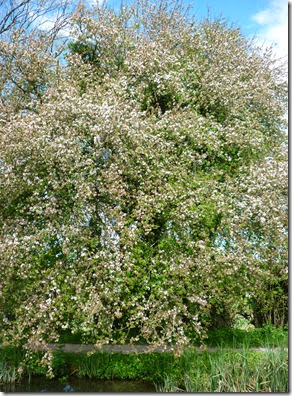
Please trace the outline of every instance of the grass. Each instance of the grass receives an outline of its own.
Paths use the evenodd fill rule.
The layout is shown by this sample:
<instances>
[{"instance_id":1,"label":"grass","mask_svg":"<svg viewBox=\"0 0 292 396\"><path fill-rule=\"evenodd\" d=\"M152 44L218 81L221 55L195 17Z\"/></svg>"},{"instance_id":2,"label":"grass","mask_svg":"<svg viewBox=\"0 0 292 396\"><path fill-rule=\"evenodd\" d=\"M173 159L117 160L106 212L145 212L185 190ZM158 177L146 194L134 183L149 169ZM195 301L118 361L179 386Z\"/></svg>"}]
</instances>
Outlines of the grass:
<instances>
[{"instance_id":1,"label":"grass","mask_svg":"<svg viewBox=\"0 0 292 396\"><path fill-rule=\"evenodd\" d=\"M169 373L175 377L177 377L179 370L179 361L171 354L156 353L142 354L125 354L117 353L113 354L101 353L97 353L85 358L81 358L76 367L77 376L84 377L106 379L129 379L146 380L154 382L162 382L166 373ZM71 359L72 369L75 365Z\"/></svg>"},{"instance_id":2,"label":"grass","mask_svg":"<svg viewBox=\"0 0 292 396\"><path fill-rule=\"evenodd\" d=\"M19 348L11 347L0 348L0 383L13 383L20 379L20 374L18 373L18 369L24 357L24 351Z\"/></svg>"},{"instance_id":3,"label":"grass","mask_svg":"<svg viewBox=\"0 0 292 396\"><path fill-rule=\"evenodd\" d=\"M9 365L4 361L0 361L0 383L15 383L17 380L19 376L17 372L17 370L15 366L11 366Z\"/></svg>"},{"instance_id":4,"label":"grass","mask_svg":"<svg viewBox=\"0 0 292 396\"><path fill-rule=\"evenodd\" d=\"M220 347L230 347L234 348L249 347L287 347L288 343L288 328L280 329L270 325L267 325L262 328L257 328L246 330L234 328L218 329L208 331L208 338L205 343L209 346Z\"/></svg>"},{"instance_id":5,"label":"grass","mask_svg":"<svg viewBox=\"0 0 292 396\"><path fill-rule=\"evenodd\" d=\"M60 380L73 376L83 378L135 380L145 380L155 383L158 391L165 392L185 391L190 392L288 392L288 353L285 349L288 344L288 331L267 326L262 329L247 330L233 329L220 329L209 333L208 346L219 346L218 351L210 353L206 351L200 354L191 349L180 356L168 353L130 354L121 354L95 353L91 355L55 352L53 359L53 373ZM1 347L0 352L0 383L13 383L18 381L23 377L28 377L46 374L46 369L39 365L40 353L34 353L29 360L24 361L25 352L22 348L8 347ZM260 347L281 347L276 351L258 352L250 350L249 347ZM233 350L235 346L240 350ZM22 366L22 373L18 370Z\"/></svg>"},{"instance_id":6,"label":"grass","mask_svg":"<svg viewBox=\"0 0 292 396\"><path fill-rule=\"evenodd\" d=\"M112 354L99 352L90 355L58 352L54 352L53 357L53 372L56 377L61 378L72 376L83 378L94 378L103 380L108 379L125 379L146 380L154 382L162 382L166 372L176 377L179 370L179 362L174 355L166 353L132 354L128 354L116 353ZM16 382L22 378L18 371L25 354L21 348L4 347L0 349L0 383ZM38 362L41 355L40 353L34 353L28 362L23 365L23 369L22 376L45 375L46 371L44 367L40 366ZM14 378L8 373L15 373ZM13 350L13 354L9 353Z\"/></svg>"},{"instance_id":7,"label":"grass","mask_svg":"<svg viewBox=\"0 0 292 396\"><path fill-rule=\"evenodd\" d=\"M98 353L90 355L62 353L58 352L54 353L53 365L55 376L61 380L73 376L83 378L144 380L154 382L159 392L175 392L179 391L194 392L288 392L288 353L284 348L280 348L277 352L273 351L267 352L256 352L243 348L238 351L221 349L213 353L204 352L200 354L193 350L189 350L180 356L164 353L134 354L116 354ZM2 348L0 355L0 383L10 383L17 382L21 378L18 370L23 352L19 349L12 349ZM44 375L46 370L37 364L38 353L24 369L23 376Z\"/></svg>"},{"instance_id":8,"label":"grass","mask_svg":"<svg viewBox=\"0 0 292 396\"><path fill-rule=\"evenodd\" d=\"M283 348L278 352L269 352L265 353L248 351L248 349L243 349L238 352L222 350L215 353L205 353L200 355L190 351L185 353L181 359L181 375L179 379L167 374L162 384L157 385L158 392L175 392L179 391L196 392L288 392L288 353Z\"/></svg>"}]
</instances>

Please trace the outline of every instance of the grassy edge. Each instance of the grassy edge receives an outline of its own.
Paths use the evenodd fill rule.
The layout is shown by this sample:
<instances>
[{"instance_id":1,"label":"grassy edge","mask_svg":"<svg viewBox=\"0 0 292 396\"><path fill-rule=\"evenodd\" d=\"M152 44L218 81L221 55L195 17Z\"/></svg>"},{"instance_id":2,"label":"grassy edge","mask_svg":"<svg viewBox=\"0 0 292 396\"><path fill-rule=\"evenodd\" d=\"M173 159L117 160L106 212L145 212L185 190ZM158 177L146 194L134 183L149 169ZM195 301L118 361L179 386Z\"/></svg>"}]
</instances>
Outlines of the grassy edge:
<instances>
[{"instance_id":1,"label":"grassy edge","mask_svg":"<svg viewBox=\"0 0 292 396\"><path fill-rule=\"evenodd\" d=\"M271 351L267 352L258 352L252 351L247 348L243 348L239 351L220 349L216 352L199 354L193 350L189 350L179 357L169 353L128 354L116 353L112 354L99 352L90 355L59 352L53 352L53 373L61 381L71 376L75 376L83 378L93 378L102 380L111 379L151 381L156 384L157 390L161 392L176 392L180 390L191 392L288 392L288 353L281 347L278 352ZM0 349L0 382L12 383L17 381L21 378L37 375L46 375L46 368L40 365L40 353L33 353L28 360L24 360L24 351L19 348L6 347Z\"/></svg>"}]
</instances>

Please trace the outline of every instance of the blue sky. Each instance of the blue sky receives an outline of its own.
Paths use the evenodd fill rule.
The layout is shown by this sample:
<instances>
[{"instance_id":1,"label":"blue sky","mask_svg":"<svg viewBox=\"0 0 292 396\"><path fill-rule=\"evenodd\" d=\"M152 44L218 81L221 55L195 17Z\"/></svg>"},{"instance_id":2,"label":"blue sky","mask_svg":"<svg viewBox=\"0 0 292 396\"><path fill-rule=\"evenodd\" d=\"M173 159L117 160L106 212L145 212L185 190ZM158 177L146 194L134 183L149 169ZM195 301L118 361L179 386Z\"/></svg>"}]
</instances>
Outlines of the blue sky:
<instances>
[{"instance_id":1,"label":"blue sky","mask_svg":"<svg viewBox=\"0 0 292 396\"><path fill-rule=\"evenodd\" d=\"M206 15L208 7L209 7L212 16L218 16L221 14L231 22L235 22L236 24L240 25L243 30L245 34L253 33L259 29L256 22L252 20L252 16L260 12L265 9L270 2L266 0L243 0L239 1L229 0L200 0L198 1L189 1L193 8L196 14L199 19L203 18Z\"/></svg>"},{"instance_id":2,"label":"blue sky","mask_svg":"<svg viewBox=\"0 0 292 396\"><path fill-rule=\"evenodd\" d=\"M210 8L211 16L215 17L221 15L226 18L229 23L233 22L240 26L242 31L247 38L257 34L259 42L264 42L268 45L275 44L275 53L277 57L287 56L288 50L288 0L193 0L185 0L185 4L191 4L192 8L198 19L203 19ZM106 0L112 5L116 5L120 4L120 0Z\"/></svg>"},{"instance_id":3,"label":"blue sky","mask_svg":"<svg viewBox=\"0 0 292 396\"><path fill-rule=\"evenodd\" d=\"M188 2L193 5L192 6L196 14L199 19L203 18L206 14L208 6L211 12L211 15L216 16L221 14L231 22L235 22L236 24L240 25L243 30L245 34L253 33L258 30L257 24L252 20L252 16L260 12L265 9L268 2L267 0L246 0L242 1L226 0L201 0L199 1Z\"/></svg>"},{"instance_id":4,"label":"blue sky","mask_svg":"<svg viewBox=\"0 0 292 396\"><path fill-rule=\"evenodd\" d=\"M234 22L239 26L247 38L257 34L259 42L266 42L267 45L271 44L275 44L275 54L280 57L288 55L288 0L201 0L190 1L196 14L199 19L203 18L206 14L208 6L212 16L217 16L222 15L230 22Z\"/></svg>"}]
</instances>

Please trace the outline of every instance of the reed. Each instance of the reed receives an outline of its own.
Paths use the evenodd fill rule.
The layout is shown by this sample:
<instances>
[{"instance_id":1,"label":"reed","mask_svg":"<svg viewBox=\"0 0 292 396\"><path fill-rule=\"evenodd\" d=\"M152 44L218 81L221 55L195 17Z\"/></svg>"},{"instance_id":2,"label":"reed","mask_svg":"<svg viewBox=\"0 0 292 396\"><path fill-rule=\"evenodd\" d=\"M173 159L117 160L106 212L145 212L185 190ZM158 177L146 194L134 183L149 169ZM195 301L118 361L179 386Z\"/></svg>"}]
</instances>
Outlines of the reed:
<instances>
[{"instance_id":1,"label":"reed","mask_svg":"<svg viewBox=\"0 0 292 396\"><path fill-rule=\"evenodd\" d=\"M15 383L20 377L19 373L17 372L17 368L14 366L9 366L5 361L1 360L0 361L0 384L3 383Z\"/></svg>"},{"instance_id":2,"label":"reed","mask_svg":"<svg viewBox=\"0 0 292 396\"><path fill-rule=\"evenodd\" d=\"M157 390L161 392L174 392L176 388L188 392L288 392L288 352L283 348L278 351L262 352L256 352L243 348L239 351L235 351L222 349L215 353L204 353L200 355L195 352L189 351L184 354L181 359L181 368L184 373L182 380L175 380L169 376L165 376L164 383L157 386Z\"/></svg>"}]
</instances>

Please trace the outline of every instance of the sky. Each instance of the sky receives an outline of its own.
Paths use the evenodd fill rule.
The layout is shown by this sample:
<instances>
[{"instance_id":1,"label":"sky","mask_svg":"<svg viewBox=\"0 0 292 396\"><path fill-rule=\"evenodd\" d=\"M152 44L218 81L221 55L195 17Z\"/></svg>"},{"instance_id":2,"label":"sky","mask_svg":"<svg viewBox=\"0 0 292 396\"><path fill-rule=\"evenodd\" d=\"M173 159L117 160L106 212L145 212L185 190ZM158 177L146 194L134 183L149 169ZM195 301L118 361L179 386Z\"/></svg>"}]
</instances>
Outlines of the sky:
<instances>
[{"instance_id":1,"label":"sky","mask_svg":"<svg viewBox=\"0 0 292 396\"><path fill-rule=\"evenodd\" d=\"M246 37L257 36L259 43L265 42L266 45L274 44L275 48L274 52L277 57L283 57L288 55L288 0L192 0L184 0L186 4L191 4L193 11L198 19L203 19L207 14L209 9L212 17L222 16L230 23L234 23L239 26ZM112 5L118 5L120 0L106 0Z\"/></svg>"}]
</instances>

